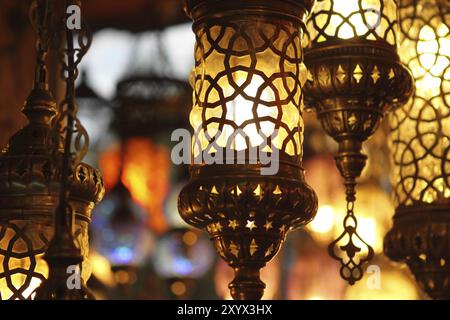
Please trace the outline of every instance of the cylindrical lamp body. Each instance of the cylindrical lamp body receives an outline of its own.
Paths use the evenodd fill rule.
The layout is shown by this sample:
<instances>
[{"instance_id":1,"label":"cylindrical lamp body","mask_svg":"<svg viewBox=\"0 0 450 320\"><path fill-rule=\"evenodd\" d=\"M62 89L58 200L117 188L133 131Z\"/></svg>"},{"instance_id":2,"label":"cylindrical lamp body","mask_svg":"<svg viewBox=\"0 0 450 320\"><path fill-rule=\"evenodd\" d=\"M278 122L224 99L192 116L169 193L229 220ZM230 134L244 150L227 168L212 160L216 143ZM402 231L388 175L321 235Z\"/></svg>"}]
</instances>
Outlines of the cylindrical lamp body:
<instances>
[{"instance_id":1,"label":"cylindrical lamp body","mask_svg":"<svg viewBox=\"0 0 450 320\"><path fill-rule=\"evenodd\" d=\"M385 252L391 259L406 262L414 274L421 287L433 298L450 298L450 235L448 227L450 223L450 26L450 5L448 1L410 0L402 0L399 7L401 34L400 49L402 61L409 67L415 80L415 92L408 104L394 112L390 117L391 133L389 142L392 158L391 180L393 185L396 210L393 229L385 236Z\"/></svg>"}]
</instances>

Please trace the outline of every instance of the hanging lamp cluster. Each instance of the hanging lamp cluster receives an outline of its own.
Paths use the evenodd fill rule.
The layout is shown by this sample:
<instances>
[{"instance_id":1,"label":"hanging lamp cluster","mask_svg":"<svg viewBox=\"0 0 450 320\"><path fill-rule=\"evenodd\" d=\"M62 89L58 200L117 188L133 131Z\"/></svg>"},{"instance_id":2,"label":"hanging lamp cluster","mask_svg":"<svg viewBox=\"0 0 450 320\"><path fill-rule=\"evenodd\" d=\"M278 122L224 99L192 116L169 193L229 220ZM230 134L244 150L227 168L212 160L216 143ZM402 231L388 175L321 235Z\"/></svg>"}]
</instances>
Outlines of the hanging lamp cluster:
<instances>
[{"instance_id":1,"label":"hanging lamp cluster","mask_svg":"<svg viewBox=\"0 0 450 320\"><path fill-rule=\"evenodd\" d=\"M46 298L58 299L74 297L74 292L65 292L50 290L44 295L43 290L33 291L42 282L46 283L48 275L51 279L67 277L67 270L61 268L69 264L81 265L82 283L89 278L90 270L88 262L82 259L88 254L88 227L92 207L102 198L104 191L102 178L99 172L80 160L87 149L88 137L77 119L74 92L74 82L77 74L76 67L91 42L80 39L86 35L80 35L79 43L82 47L78 49L73 48L73 38L72 31L66 29L65 15L66 9L52 1L44 0L34 0L31 9L31 21L37 33L37 54L34 86L25 103L23 111L30 123L12 137L7 148L0 156L0 253L3 262L0 266L0 287L1 299L23 299L32 298L36 295ZM66 86L66 97L59 108L49 89L46 59L52 37L63 33L64 71ZM73 134L75 135L76 159L72 159L71 148Z\"/></svg>"},{"instance_id":2,"label":"hanging lamp cluster","mask_svg":"<svg viewBox=\"0 0 450 320\"><path fill-rule=\"evenodd\" d=\"M393 227L385 238L385 254L393 260L404 262L408 265L422 289L434 299L450 299L450 235L449 231L450 217L450 2L443 0L400 0L399 4L400 26L401 36L400 49L402 60L411 69L415 82L415 92L408 104L394 112L390 117L391 132L390 141L391 154L393 166L391 174L396 208Z\"/></svg>"},{"instance_id":3,"label":"hanging lamp cluster","mask_svg":"<svg viewBox=\"0 0 450 320\"><path fill-rule=\"evenodd\" d=\"M413 85L409 71L401 64L397 51L396 29L397 19L395 0L380 1L356 0L318 0L312 13L307 22L308 33L305 45L305 63L308 69L308 79L305 85L305 105L316 112L323 128L340 145L335 159L337 166L343 178L346 189L347 214L343 222L344 232L328 246L330 255L341 263L340 275L351 285L363 277L363 264L370 261L374 254L373 247L364 240L364 235L358 234L357 219L354 210L356 195L356 181L366 164L367 156L362 153L362 143L373 135L385 113L405 103L411 94Z\"/></svg>"},{"instance_id":4,"label":"hanging lamp cluster","mask_svg":"<svg viewBox=\"0 0 450 320\"><path fill-rule=\"evenodd\" d=\"M303 166L303 98L308 109L314 110L324 131L340 145L335 160L345 185L347 205L342 234L328 246L329 255L340 262L340 276L352 285L363 277L365 264L373 258L375 251L359 229L355 211L357 181L366 165L367 157L362 151L363 143L373 135L385 115L390 112L392 171L396 210L393 227L385 238L384 251L392 260L406 262L424 290L434 299L450 299L450 243L449 239L450 171L450 3L444 0L317 0L313 11L314 0L184 0L185 11L192 20L195 37L195 65L190 78L193 89L193 105L189 118L192 128L190 179L179 195L178 206L182 218L191 225L207 231L219 255L234 271L234 278L228 287L235 300L261 299L266 285L260 280L260 270L278 253L289 231L302 227L314 219L318 204L317 196L306 182ZM82 4L79 0L34 0L30 10L30 20L37 34L35 77L33 87L22 110L29 123L12 137L0 156L0 299L93 299L85 284L90 275L88 234L91 211L104 195L103 181L99 172L82 161L88 149L89 137L78 119L75 85L81 60L89 48L92 38L84 23L80 30L67 28L67 7ZM168 77L150 76L129 77L118 84L114 127L124 141L130 137L156 134L185 125L179 106L186 96L186 84ZM117 235L133 240L132 246L145 243L136 230L146 229L128 204L132 201L130 193L121 182L122 171L118 170L118 183L111 193L121 205L115 205L110 222ZM65 87L64 99L59 103L54 99L48 84L47 55L56 46L61 60L57 62ZM198 235L184 228L178 233L186 246L193 249ZM151 249L142 246L142 258ZM197 273L206 270L206 261Z\"/></svg>"}]
</instances>

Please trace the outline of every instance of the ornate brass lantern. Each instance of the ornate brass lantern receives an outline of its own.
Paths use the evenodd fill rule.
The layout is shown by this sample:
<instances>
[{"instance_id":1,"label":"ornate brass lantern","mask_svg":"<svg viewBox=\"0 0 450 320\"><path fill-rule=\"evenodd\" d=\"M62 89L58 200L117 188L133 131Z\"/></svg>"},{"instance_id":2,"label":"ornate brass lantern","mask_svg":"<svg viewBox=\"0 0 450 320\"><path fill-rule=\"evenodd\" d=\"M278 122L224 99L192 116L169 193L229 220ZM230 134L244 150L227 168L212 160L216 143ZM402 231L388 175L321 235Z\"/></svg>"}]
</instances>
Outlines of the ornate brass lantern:
<instances>
[{"instance_id":1,"label":"ornate brass lantern","mask_svg":"<svg viewBox=\"0 0 450 320\"><path fill-rule=\"evenodd\" d=\"M401 0L399 4L400 23L402 38L400 44L401 56L412 72L415 82L415 94L408 104L394 112L390 118L391 129L390 144L393 165L392 176L396 208L393 227L385 238L385 254L393 260L406 262L421 287L434 299L450 299L450 236L449 232L450 216L450 26L450 5L448 1L412 0Z\"/></svg>"},{"instance_id":2,"label":"ornate brass lantern","mask_svg":"<svg viewBox=\"0 0 450 320\"><path fill-rule=\"evenodd\" d=\"M7 148L2 153L0 159L0 299L26 299L32 294L34 289L48 276L48 267L43 259L43 255L53 234L53 226L55 212L59 199L61 169L59 165L62 157L62 150L55 152L52 121L57 113L56 103L48 89L45 61L51 16L50 10L45 1L35 1L32 7L32 22L38 34L36 74L34 86L22 110L29 120L29 124L12 137ZM88 224L90 220L90 213L95 203L101 199L103 192L103 181L98 171L83 163L79 163L73 171L70 186L70 203L75 213L74 235L84 257L88 252ZM90 273L89 263L85 260L82 267L83 279L88 280Z\"/></svg>"},{"instance_id":3,"label":"ornate brass lantern","mask_svg":"<svg viewBox=\"0 0 450 320\"><path fill-rule=\"evenodd\" d=\"M195 63L191 81L194 88L193 108L190 115L190 121L193 128L192 155L195 164L191 165L191 180L179 195L179 210L181 215L189 224L208 231L218 253L235 270L235 277L229 286L233 299L260 299L266 286L259 278L260 269L276 255L285 238L288 231L308 223L313 217L317 209L317 198L312 189L305 183L302 162L303 122L301 113L302 101L302 87L306 77L301 44L303 20L311 9L313 1L254 0L242 1L235 0L223 1L189 0L185 2L186 13L194 20L193 29L196 36ZM280 166L275 174L264 174L262 170L268 166L267 158L273 158L271 164ZM209 161L211 157L218 161Z\"/></svg>"},{"instance_id":4,"label":"ornate brass lantern","mask_svg":"<svg viewBox=\"0 0 450 320\"><path fill-rule=\"evenodd\" d=\"M305 63L308 68L308 80L305 86L305 101L307 107L315 110L324 130L339 143L339 147L336 162L346 187L347 215L344 221L344 232L329 247L330 255L341 262L341 276L352 285L363 276L362 265L373 257L373 248L357 233L357 220L354 214L355 190L356 180L360 175L365 165L367 156L362 153L362 143L372 136L386 111L405 102L412 91L412 83L410 74L400 62L396 49L396 4L394 0L318 0L312 14L307 23L309 36L305 45Z\"/></svg>"}]
</instances>

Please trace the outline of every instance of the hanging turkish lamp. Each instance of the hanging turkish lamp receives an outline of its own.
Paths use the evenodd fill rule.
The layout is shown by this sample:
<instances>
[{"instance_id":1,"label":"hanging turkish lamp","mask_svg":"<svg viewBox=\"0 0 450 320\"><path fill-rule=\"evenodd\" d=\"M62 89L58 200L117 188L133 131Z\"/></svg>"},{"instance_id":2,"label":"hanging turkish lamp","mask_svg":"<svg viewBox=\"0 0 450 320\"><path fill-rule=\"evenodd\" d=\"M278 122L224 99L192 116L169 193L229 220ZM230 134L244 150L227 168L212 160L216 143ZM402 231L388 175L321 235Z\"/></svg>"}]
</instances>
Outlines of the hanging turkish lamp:
<instances>
[{"instance_id":1,"label":"hanging turkish lamp","mask_svg":"<svg viewBox=\"0 0 450 320\"><path fill-rule=\"evenodd\" d=\"M127 140L121 142L119 161L117 172L116 183L110 190L108 190L104 199L93 211L94 217L91 225L93 236L91 242L96 251L106 258L110 264L122 294L127 295L131 286L137 279L137 274L139 269L150 255L153 251L154 245L153 235L150 230L148 224L148 214L144 207L134 200L130 191L123 182L126 165L125 160L128 153L127 146Z\"/></svg>"},{"instance_id":2,"label":"hanging turkish lamp","mask_svg":"<svg viewBox=\"0 0 450 320\"><path fill-rule=\"evenodd\" d=\"M302 101L302 86L306 78L301 42L304 19L312 7L312 1L255 0L247 1L221 1L187 0L184 8L194 22L193 29L196 36L195 57L195 67L191 77L194 90L190 121L193 128L191 179L179 195L179 211L184 220L191 225L208 231L218 253L234 270L235 276L229 287L233 298L238 300L261 299L266 285L260 280L260 269L277 254L288 232L309 222L315 215L317 208L317 197L305 181L302 164L303 122L301 113Z\"/></svg>"},{"instance_id":3,"label":"hanging turkish lamp","mask_svg":"<svg viewBox=\"0 0 450 320\"><path fill-rule=\"evenodd\" d=\"M390 259L407 263L421 288L433 299L450 299L450 244L449 240L450 204L450 3L446 1L430 1L426 0L408 1L401 0L399 4L399 16L401 31L400 51L402 60L410 69L415 80L415 92L408 104L394 112L390 117L391 132L389 141L392 161L391 179L394 190L395 207L394 224L384 239L384 252Z\"/></svg>"},{"instance_id":4,"label":"hanging turkish lamp","mask_svg":"<svg viewBox=\"0 0 450 320\"><path fill-rule=\"evenodd\" d=\"M55 120L51 138L53 143L54 162L59 165L59 197L54 216L53 236L44 255L44 259L47 263L49 270L48 278L43 281L34 293L36 300L77 300L94 299L93 295L87 288L84 280L81 276L82 268L82 263L84 259L82 249L75 241L74 224L77 207L70 201L70 196L73 196L73 187L76 186L75 178L79 178L82 182L86 177L86 172L78 171L82 160L88 149L88 138L87 133L77 117L77 109L75 91L75 81L78 75L78 65L90 46L92 38L83 27L82 32L75 32L67 26L67 21L71 16L64 10L59 21L55 25L56 32L60 32L61 40L60 48L61 62L61 73L65 82L65 97L61 103L59 113ZM64 8L74 5L82 6L79 1L65 0ZM75 48L74 37L78 40L79 47ZM60 14L57 10L56 15Z\"/></svg>"},{"instance_id":5,"label":"hanging turkish lamp","mask_svg":"<svg viewBox=\"0 0 450 320\"><path fill-rule=\"evenodd\" d=\"M344 230L340 236L328 246L330 255L341 263L340 275L351 285L363 277L363 265L373 257L374 252L371 246L364 239L364 234L358 234L357 220L354 210L356 180L365 166L367 157L361 151L363 142L372 136L386 112L406 102L412 91L412 82L410 73L400 62L396 46L397 8L395 0L318 0L307 24L308 35L305 46L305 63L308 69L308 80L305 85L305 104L316 112L324 130L340 144L335 160L344 182L346 189L347 213L343 222Z\"/></svg>"},{"instance_id":6,"label":"hanging turkish lamp","mask_svg":"<svg viewBox=\"0 0 450 320\"><path fill-rule=\"evenodd\" d=\"M49 90L47 81L48 73L45 65L52 12L47 0L33 2L31 8L31 21L37 33L37 58L34 85L22 111L28 119L29 123L11 138L8 146L0 156L0 289L1 299L28 299L34 290L48 276L48 267L43 259L43 255L53 234L53 224L55 209L58 205L60 172L59 161L61 152L55 154L52 139L52 122L57 112L56 103ZM99 172L86 164L80 163L74 171L70 193L70 202L75 212L75 238L84 257L88 252L88 224L90 220L90 213L95 203L101 199L103 192L103 183ZM84 260L82 276L86 281L90 274L89 262Z\"/></svg>"},{"instance_id":7,"label":"hanging turkish lamp","mask_svg":"<svg viewBox=\"0 0 450 320\"><path fill-rule=\"evenodd\" d=\"M115 101L117 105L114 111L112 126L114 130L127 145L126 166L124 170L124 183L132 193L134 198L140 202L148 212L149 217L148 222L152 231L161 234L167 231L168 227L167 221L164 215L164 201L170 186L170 179L175 173L170 161L171 134L175 129L188 127L189 101L191 95L190 88L187 82L174 78L162 39L162 32L156 30L155 35L157 40L153 47L158 52L152 52L150 61L147 61L149 52L145 51L145 58L141 60L139 46L134 50L127 76L117 84Z\"/></svg>"}]
</instances>

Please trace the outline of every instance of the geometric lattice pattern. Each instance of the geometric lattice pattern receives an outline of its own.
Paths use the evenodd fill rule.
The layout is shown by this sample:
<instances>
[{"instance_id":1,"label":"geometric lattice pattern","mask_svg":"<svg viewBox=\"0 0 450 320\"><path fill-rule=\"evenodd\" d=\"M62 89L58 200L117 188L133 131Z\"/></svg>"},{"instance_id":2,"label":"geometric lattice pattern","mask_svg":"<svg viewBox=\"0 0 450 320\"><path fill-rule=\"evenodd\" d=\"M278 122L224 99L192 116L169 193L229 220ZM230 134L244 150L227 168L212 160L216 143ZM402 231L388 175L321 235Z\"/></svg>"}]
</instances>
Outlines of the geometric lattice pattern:
<instances>
[{"instance_id":1,"label":"geometric lattice pattern","mask_svg":"<svg viewBox=\"0 0 450 320\"><path fill-rule=\"evenodd\" d=\"M301 115L302 99L302 86L306 78L306 69L302 63L301 30L290 23L283 24L251 20L253 21L230 21L209 25L203 25L196 30L195 67L191 78L194 89L194 104L190 116L190 122L194 129L193 148L193 156L198 156L200 152L214 153L220 147L239 151L256 148L269 152L274 147L290 156L302 156L303 120Z\"/></svg>"},{"instance_id":2,"label":"geometric lattice pattern","mask_svg":"<svg viewBox=\"0 0 450 320\"><path fill-rule=\"evenodd\" d=\"M395 199L396 205L410 205L414 202L435 203L450 202L450 28L450 10L438 5L436 1L419 0L415 5L411 4L400 6L400 26L402 33L400 58L410 69L415 79L415 94L408 104L394 112L390 117L392 132L390 136L390 146L393 157L392 183L395 188Z\"/></svg>"},{"instance_id":3,"label":"geometric lattice pattern","mask_svg":"<svg viewBox=\"0 0 450 320\"><path fill-rule=\"evenodd\" d=\"M397 17L395 0L318 0L314 8L314 12L307 21L307 26L311 43L318 43L340 39L347 39L356 38L368 40L382 40L391 45L396 45L396 33Z\"/></svg>"},{"instance_id":4,"label":"geometric lattice pattern","mask_svg":"<svg viewBox=\"0 0 450 320\"><path fill-rule=\"evenodd\" d=\"M39 222L38 217L35 221L24 220L0 221L0 300L17 300L28 299L41 282L48 276L48 267L43 256L47 248L48 243L53 236L53 227L47 222L43 221ZM81 247L83 256L87 256L89 247L88 245L87 222L77 222L75 231L76 243ZM89 262L85 259L82 265L82 278L86 280L90 277L91 270Z\"/></svg>"}]
</instances>

